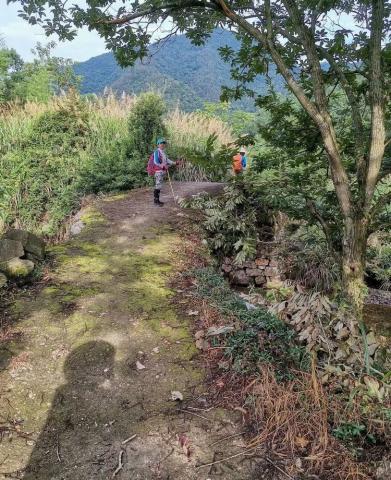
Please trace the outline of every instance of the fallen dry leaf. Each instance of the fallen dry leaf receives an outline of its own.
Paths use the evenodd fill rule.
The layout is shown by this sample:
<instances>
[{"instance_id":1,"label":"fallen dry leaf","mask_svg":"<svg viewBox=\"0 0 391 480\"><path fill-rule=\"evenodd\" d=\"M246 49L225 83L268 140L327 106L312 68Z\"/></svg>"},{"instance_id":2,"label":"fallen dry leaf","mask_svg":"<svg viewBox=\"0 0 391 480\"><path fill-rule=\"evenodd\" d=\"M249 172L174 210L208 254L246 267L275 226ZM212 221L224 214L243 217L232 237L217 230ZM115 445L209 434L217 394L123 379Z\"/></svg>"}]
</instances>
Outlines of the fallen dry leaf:
<instances>
[{"instance_id":1,"label":"fallen dry leaf","mask_svg":"<svg viewBox=\"0 0 391 480\"><path fill-rule=\"evenodd\" d=\"M309 444L310 442L306 438L301 436L297 436L295 439L295 443L299 448L304 450Z\"/></svg>"}]
</instances>

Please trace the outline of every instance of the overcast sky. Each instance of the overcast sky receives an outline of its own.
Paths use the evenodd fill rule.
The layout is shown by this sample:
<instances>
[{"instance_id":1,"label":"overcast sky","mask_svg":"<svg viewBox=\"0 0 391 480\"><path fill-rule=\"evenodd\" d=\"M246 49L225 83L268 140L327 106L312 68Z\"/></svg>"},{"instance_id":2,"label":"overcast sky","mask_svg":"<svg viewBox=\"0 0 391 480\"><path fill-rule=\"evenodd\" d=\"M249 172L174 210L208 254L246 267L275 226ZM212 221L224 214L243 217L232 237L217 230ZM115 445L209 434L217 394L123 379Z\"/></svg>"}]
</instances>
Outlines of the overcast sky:
<instances>
[{"instance_id":1,"label":"overcast sky","mask_svg":"<svg viewBox=\"0 0 391 480\"><path fill-rule=\"evenodd\" d=\"M105 48L104 43L96 33L85 30L80 30L77 38L71 42L59 42L56 37L51 38L47 37L39 26L31 26L17 15L18 4L13 4L7 5L7 0L0 0L0 36L8 47L13 48L26 60L31 60L32 57L31 50L37 42L46 43L50 40L56 41L57 46L53 53L57 56L66 58L70 58L76 61L83 61L105 52Z\"/></svg>"}]
</instances>

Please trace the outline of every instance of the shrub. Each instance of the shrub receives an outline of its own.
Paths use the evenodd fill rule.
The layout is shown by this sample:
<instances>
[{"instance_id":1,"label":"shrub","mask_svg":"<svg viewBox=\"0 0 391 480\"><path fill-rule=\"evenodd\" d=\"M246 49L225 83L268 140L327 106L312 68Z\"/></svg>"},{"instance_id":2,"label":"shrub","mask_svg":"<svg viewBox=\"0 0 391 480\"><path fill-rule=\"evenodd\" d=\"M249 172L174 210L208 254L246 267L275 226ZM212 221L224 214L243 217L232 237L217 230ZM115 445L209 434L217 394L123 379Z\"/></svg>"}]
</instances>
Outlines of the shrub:
<instances>
[{"instance_id":1,"label":"shrub","mask_svg":"<svg viewBox=\"0 0 391 480\"><path fill-rule=\"evenodd\" d=\"M253 193L250 184L242 177L234 177L224 189L223 193L220 197L199 196L185 204L203 211L205 217L202 225L209 246L213 254L220 259L226 256L236 255L236 261L240 262L255 254L257 242L265 227L271 225L268 213L257 195Z\"/></svg>"},{"instance_id":2,"label":"shrub","mask_svg":"<svg viewBox=\"0 0 391 480\"><path fill-rule=\"evenodd\" d=\"M390 235L385 235L379 243L375 245L370 245L367 252L368 259L367 264L367 275L376 281L381 288L385 290L391 290L391 254Z\"/></svg>"},{"instance_id":3,"label":"shrub","mask_svg":"<svg viewBox=\"0 0 391 480\"><path fill-rule=\"evenodd\" d=\"M282 263L282 267L289 278L296 280L306 287L314 289L318 291L331 291L334 286L340 277L339 265L334 256L334 252L331 252L319 227L303 224L293 232L287 232L279 244L278 251Z\"/></svg>"},{"instance_id":4,"label":"shrub","mask_svg":"<svg viewBox=\"0 0 391 480\"><path fill-rule=\"evenodd\" d=\"M163 122L163 116L165 112L165 105L161 96L152 92L148 92L140 95L128 116L128 123L130 142L130 149L147 158L156 146L156 142L157 138L166 135L166 129Z\"/></svg>"}]
</instances>

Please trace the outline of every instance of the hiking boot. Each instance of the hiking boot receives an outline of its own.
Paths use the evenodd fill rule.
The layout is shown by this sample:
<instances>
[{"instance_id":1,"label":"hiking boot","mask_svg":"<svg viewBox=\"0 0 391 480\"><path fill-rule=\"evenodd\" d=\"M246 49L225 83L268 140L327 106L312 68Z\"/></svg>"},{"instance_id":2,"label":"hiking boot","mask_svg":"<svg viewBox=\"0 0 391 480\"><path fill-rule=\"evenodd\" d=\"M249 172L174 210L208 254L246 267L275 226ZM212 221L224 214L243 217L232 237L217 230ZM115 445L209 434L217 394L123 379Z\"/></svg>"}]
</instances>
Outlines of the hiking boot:
<instances>
[{"instance_id":1,"label":"hiking boot","mask_svg":"<svg viewBox=\"0 0 391 480\"><path fill-rule=\"evenodd\" d=\"M160 201L160 190L156 189L154 191L154 204L161 207L165 204L164 203Z\"/></svg>"}]
</instances>

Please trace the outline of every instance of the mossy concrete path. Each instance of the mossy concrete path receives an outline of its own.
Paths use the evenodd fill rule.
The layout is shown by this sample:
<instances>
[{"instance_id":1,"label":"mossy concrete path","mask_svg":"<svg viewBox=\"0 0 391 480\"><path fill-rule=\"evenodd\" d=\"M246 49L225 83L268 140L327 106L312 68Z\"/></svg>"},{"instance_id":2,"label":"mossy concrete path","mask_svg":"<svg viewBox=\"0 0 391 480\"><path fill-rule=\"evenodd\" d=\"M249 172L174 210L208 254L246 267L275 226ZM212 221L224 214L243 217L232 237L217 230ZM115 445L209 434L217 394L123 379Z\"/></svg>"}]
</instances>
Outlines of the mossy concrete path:
<instances>
[{"instance_id":1,"label":"mossy concrete path","mask_svg":"<svg viewBox=\"0 0 391 480\"><path fill-rule=\"evenodd\" d=\"M151 190L144 189L125 195L100 199L84 214L85 230L69 241L50 249L54 264L48 282L41 288L22 291L8 313L14 317L13 328L7 343L1 351L0 408L3 436L0 446L0 478L22 478L31 480L126 479L164 479L168 480L207 479L243 480L252 478L250 460L241 454L229 461L206 467L199 466L243 451L239 419L231 412L210 407L207 387L203 384L204 372L198 359L191 332L191 317L177 309L172 300L173 292L166 286L178 254L176 250L181 238L180 224L184 215L168 195L163 195L164 209L151 205ZM206 188L216 188L213 184L175 184L178 195L195 193ZM174 390L185 396L182 405L170 399Z\"/></svg>"}]
</instances>

